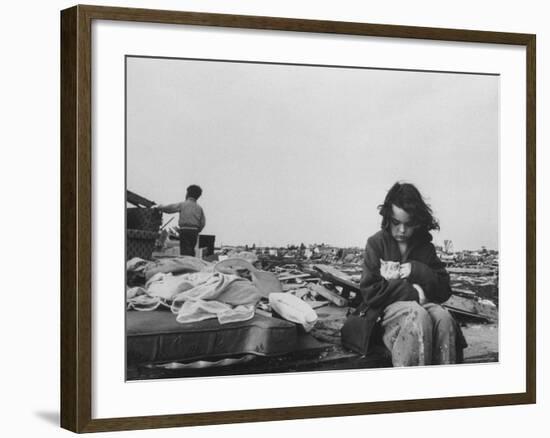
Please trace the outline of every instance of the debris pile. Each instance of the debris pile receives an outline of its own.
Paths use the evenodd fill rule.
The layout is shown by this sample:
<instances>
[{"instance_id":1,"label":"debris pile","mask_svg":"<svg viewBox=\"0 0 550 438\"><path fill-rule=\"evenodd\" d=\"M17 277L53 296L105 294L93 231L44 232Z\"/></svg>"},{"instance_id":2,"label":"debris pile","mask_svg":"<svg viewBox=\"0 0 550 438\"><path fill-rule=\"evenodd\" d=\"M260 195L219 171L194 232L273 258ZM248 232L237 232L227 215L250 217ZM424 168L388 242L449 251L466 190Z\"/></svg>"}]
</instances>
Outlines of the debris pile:
<instances>
[{"instance_id":1,"label":"debris pile","mask_svg":"<svg viewBox=\"0 0 550 438\"><path fill-rule=\"evenodd\" d=\"M349 361L354 355L342 347L340 331L350 312L362 302L359 286L362 273L363 247L343 248L322 243L269 247L253 244L235 246L215 244L214 236L199 236L196 257L180 256L178 228L169 220L163 224L161 212L154 208L154 202L127 190L127 248L126 303L131 316L159 317L172 323L183 332L191 332L193 325L210 325L221 332L230 329L236 323L250 321L251 327L258 323L286 327L300 343L296 348L296 356L306 361ZM436 248L439 258L445 263L450 276L453 295L444 305L464 327L469 346L464 356L481 362L498 360L498 327L499 253L483 248L479 251L454 251L450 240L442 247ZM196 361L192 363L171 363L166 366L183 369L197 365ZM227 361L241 361L248 356L223 359ZM315 348L306 347L305 340L318 344ZM280 320L292 322L296 328ZM232 350L223 354L233 354L237 350Z\"/></svg>"},{"instance_id":2,"label":"debris pile","mask_svg":"<svg viewBox=\"0 0 550 438\"><path fill-rule=\"evenodd\" d=\"M135 207L127 209L128 224L141 233L152 233L145 248L143 239L128 240L126 290L128 310L171 310L179 322L183 323L216 317L222 323L253 318L256 313L267 317L280 318L290 321L320 340L340 346L340 330L351 308L357 307L361 301L359 286L362 270L362 248L340 248L322 243L310 245L289 245L285 247L264 247L255 245L223 246L216 248L205 257L179 256L178 237L175 228L168 228L169 222L162 226L156 212L150 209L153 202L128 191L126 200ZM453 295L444 305L460 322L471 321L477 323L498 323L498 252L487 250L453 252L451 241L446 241L445 248L436 247L440 259L445 262L450 276Z\"/></svg>"},{"instance_id":3,"label":"debris pile","mask_svg":"<svg viewBox=\"0 0 550 438\"><path fill-rule=\"evenodd\" d=\"M445 305L457 314L486 322L498 322L499 284L499 260L497 251L482 248L482 251L464 251L452 253L452 260L447 260L447 270L450 275L451 285L454 294Z\"/></svg>"},{"instance_id":4,"label":"debris pile","mask_svg":"<svg viewBox=\"0 0 550 438\"><path fill-rule=\"evenodd\" d=\"M196 268L195 272L205 269L238 276L249 281L258 288L263 288L263 298L257 303L256 311L266 316L283 317L273 307L268 298L269 294L282 292L293 296L305 303L313 310L328 307L346 308L355 307L360 303L359 282L361 275L361 252L358 248L344 249L322 245L310 247L264 248L246 245L241 247L223 247L216 250L211 262L201 261L202 265ZM444 305L460 320L475 320L479 322L498 322L498 255L489 252L487 259L462 255L454 257L457 261L448 261L453 295ZM136 271L131 269L128 272L128 287L145 286L135 281ZM259 277L263 278L264 284L260 282ZM176 260L179 257L167 257ZM143 302L150 303L142 297ZM142 301L136 300L138 305Z\"/></svg>"}]
</instances>

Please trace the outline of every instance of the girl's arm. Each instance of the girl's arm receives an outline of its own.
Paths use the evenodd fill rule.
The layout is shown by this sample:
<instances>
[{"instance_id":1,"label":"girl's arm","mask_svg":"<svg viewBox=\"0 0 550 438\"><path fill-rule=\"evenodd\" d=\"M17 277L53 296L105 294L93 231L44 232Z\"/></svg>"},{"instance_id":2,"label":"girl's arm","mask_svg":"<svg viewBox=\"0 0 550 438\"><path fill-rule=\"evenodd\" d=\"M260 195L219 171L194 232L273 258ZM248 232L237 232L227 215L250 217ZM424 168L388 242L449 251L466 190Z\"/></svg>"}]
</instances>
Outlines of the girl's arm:
<instances>
[{"instance_id":1,"label":"girl's arm","mask_svg":"<svg viewBox=\"0 0 550 438\"><path fill-rule=\"evenodd\" d=\"M419 284L422 288L428 300L432 302L441 303L448 300L452 293L450 286L450 278L443 264L436 255L434 244L429 244L424 262L416 260L411 260L411 272L408 278L408 282Z\"/></svg>"},{"instance_id":2,"label":"girl's arm","mask_svg":"<svg viewBox=\"0 0 550 438\"><path fill-rule=\"evenodd\" d=\"M419 297L418 293L411 283L403 279L385 280L380 274L380 259L385 258L380 243L373 238L369 238L365 251L363 262L363 270L360 285L360 290L364 301L369 307L378 308L383 308L396 301L419 301Z\"/></svg>"}]
</instances>

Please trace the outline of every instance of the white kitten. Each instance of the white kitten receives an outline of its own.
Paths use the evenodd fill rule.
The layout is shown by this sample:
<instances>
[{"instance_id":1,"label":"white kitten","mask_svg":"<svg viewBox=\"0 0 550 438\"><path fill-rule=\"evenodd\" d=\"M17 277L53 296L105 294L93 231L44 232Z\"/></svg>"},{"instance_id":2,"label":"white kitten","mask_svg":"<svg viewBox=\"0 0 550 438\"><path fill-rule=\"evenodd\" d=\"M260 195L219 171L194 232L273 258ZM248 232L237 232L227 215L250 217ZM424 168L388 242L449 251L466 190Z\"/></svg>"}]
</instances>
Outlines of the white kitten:
<instances>
[{"instance_id":1,"label":"white kitten","mask_svg":"<svg viewBox=\"0 0 550 438\"><path fill-rule=\"evenodd\" d=\"M383 278L387 280L396 279L400 279L400 262L390 261L385 261L380 259L381 266L380 267L380 273Z\"/></svg>"}]
</instances>

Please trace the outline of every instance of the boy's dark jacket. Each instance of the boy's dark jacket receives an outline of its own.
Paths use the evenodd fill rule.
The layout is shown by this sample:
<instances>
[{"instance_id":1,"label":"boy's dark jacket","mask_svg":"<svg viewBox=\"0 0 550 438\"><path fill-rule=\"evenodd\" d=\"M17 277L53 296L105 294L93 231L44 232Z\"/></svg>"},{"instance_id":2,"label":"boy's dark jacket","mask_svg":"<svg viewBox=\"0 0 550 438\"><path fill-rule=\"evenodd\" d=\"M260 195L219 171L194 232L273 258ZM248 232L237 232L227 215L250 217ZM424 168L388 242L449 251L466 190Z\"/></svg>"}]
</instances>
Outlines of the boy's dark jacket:
<instances>
[{"instance_id":1,"label":"boy's dark jacket","mask_svg":"<svg viewBox=\"0 0 550 438\"><path fill-rule=\"evenodd\" d=\"M402 258L397 242L388 231L381 230L368 239L364 255L362 277L360 283L360 290L362 297L362 302L354 313L364 315L367 321L367 339L371 338L377 321L386 306L397 301L419 301L418 293L413 286L414 282L421 286L428 302L443 303L451 296L452 292L450 287L449 276L443 264L437 256L434 246L431 242L433 236L428 232L413 235L408 249ZM380 274L380 259L387 261L394 261L411 264L411 273L407 279L385 280ZM458 330L457 337L457 357L462 359L462 350L467 344L457 323ZM342 333L344 346L345 344L345 329Z\"/></svg>"}]
</instances>

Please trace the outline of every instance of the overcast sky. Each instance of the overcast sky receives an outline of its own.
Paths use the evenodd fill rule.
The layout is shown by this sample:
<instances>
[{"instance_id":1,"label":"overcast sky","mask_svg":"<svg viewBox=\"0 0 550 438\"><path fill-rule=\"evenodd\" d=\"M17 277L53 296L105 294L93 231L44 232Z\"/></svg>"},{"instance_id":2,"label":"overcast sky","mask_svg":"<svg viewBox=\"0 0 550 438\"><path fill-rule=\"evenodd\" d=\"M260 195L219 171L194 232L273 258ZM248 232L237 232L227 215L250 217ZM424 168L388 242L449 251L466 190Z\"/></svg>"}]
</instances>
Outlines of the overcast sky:
<instances>
[{"instance_id":1,"label":"overcast sky","mask_svg":"<svg viewBox=\"0 0 550 438\"><path fill-rule=\"evenodd\" d=\"M203 196L199 201L206 213L207 224L204 233L216 235L217 244L244 244L279 245L322 242L342 246L364 246L366 239L381 227L377 208L393 183L399 180L414 183L432 206L442 230L434 235L436 243L451 238L456 249L498 248L498 168L499 78L495 76L448 73L417 72L145 58L127 58L127 188L159 203L177 202L184 199L186 186L198 183L203 189Z\"/></svg>"}]
</instances>

